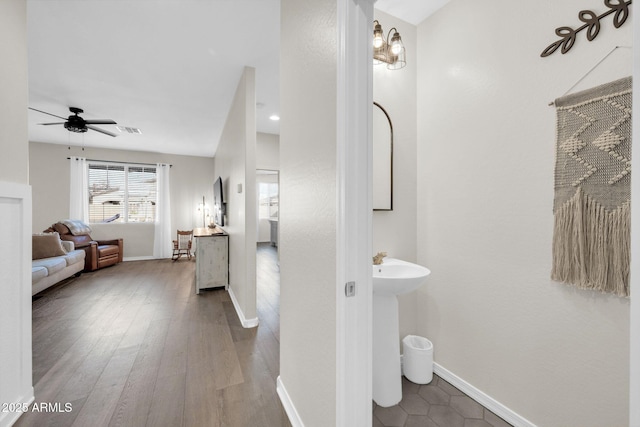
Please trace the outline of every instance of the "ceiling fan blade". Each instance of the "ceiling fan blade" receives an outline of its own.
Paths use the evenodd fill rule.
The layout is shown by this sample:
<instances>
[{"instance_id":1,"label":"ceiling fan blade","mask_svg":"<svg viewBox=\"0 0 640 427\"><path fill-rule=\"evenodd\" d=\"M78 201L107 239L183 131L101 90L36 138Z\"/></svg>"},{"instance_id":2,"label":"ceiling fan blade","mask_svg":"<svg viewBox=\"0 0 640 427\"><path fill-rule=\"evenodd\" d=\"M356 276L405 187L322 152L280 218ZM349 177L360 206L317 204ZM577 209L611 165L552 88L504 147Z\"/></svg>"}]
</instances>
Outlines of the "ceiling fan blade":
<instances>
[{"instance_id":1,"label":"ceiling fan blade","mask_svg":"<svg viewBox=\"0 0 640 427\"><path fill-rule=\"evenodd\" d=\"M40 110L31 107L27 107L31 110L35 111L49 115L65 120L67 120L67 117L63 117L50 113Z\"/></svg>"},{"instance_id":2,"label":"ceiling fan blade","mask_svg":"<svg viewBox=\"0 0 640 427\"><path fill-rule=\"evenodd\" d=\"M62 125L66 122L57 122L55 123L38 123L38 125Z\"/></svg>"},{"instance_id":3,"label":"ceiling fan blade","mask_svg":"<svg viewBox=\"0 0 640 427\"><path fill-rule=\"evenodd\" d=\"M103 125L107 124L110 125L114 125L118 124L113 120L109 119L97 119L93 120L85 120L85 123L88 124L99 124Z\"/></svg>"},{"instance_id":4,"label":"ceiling fan blade","mask_svg":"<svg viewBox=\"0 0 640 427\"><path fill-rule=\"evenodd\" d=\"M108 135L112 137L116 137L118 135L113 133L96 127L91 125L89 125L85 126L89 129L102 133Z\"/></svg>"}]
</instances>

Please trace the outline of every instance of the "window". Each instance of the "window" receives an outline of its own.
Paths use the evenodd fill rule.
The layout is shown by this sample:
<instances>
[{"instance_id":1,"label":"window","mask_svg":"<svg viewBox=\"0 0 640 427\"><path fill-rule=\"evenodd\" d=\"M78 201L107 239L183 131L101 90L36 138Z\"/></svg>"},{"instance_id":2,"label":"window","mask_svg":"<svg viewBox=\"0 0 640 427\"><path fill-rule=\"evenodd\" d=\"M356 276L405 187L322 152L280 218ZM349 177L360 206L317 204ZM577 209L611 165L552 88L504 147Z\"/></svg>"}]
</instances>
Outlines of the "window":
<instances>
[{"instance_id":1,"label":"window","mask_svg":"<svg viewBox=\"0 0 640 427\"><path fill-rule=\"evenodd\" d=\"M264 219L273 219L278 218L278 183L267 183L261 182L259 185L259 218Z\"/></svg>"},{"instance_id":2,"label":"window","mask_svg":"<svg viewBox=\"0 0 640 427\"><path fill-rule=\"evenodd\" d=\"M157 188L156 167L122 164L89 162L88 170L89 174L88 180L89 186L89 222L93 223L106 222L122 222L135 223L154 222L155 218L157 194Z\"/></svg>"}]
</instances>

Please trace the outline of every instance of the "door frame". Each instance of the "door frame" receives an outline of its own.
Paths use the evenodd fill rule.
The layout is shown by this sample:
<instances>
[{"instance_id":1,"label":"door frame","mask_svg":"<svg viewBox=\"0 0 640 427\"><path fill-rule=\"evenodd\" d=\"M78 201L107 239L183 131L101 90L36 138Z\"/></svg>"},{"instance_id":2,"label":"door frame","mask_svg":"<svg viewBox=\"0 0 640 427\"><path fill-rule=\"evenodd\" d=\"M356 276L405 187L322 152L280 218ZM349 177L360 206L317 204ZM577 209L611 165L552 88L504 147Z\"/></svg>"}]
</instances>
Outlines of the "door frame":
<instances>
[{"instance_id":1,"label":"door frame","mask_svg":"<svg viewBox=\"0 0 640 427\"><path fill-rule=\"evenodd\" d=\"M371 44L374 0L337 0L338 51L337 72L337 174L336 295L336 426L343 427L372 425L372 282L370 264L372 237L372 89L373 76ZM356 289L354 297L345 297L345 287L347 282L355 282Z\"/></svg>"}]
</instances>

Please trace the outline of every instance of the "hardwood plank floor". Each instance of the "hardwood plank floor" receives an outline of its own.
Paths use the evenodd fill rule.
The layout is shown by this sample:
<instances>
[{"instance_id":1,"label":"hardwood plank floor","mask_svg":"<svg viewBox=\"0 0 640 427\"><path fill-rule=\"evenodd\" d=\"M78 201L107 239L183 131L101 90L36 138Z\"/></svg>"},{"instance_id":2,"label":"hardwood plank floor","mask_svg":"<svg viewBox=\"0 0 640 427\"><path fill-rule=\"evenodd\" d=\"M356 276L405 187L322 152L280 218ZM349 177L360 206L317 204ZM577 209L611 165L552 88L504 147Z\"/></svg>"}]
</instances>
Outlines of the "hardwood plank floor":
<instances>
[{"instance_id":1,"label":"hardwood plank floor","mask_svg":"<svg viewBox=\"0 0 640 427\"><path fill-rule=\"evenodd\" d=\"M195 262L162 260L128 262L70 279L39 294L33 301L33 377L36 403L59 403L59 409L51 412L30 410L19 419L15 426L132 426L194 426L267 427L290 426L275 390L276 378L279 372L279 275L275 248L259 244L257 262L259 328L246 329L241 326L228 294L222 289L194 293ZM71 404L71 411L63 410L66 403Z\"/></svg>"}]
</instances>

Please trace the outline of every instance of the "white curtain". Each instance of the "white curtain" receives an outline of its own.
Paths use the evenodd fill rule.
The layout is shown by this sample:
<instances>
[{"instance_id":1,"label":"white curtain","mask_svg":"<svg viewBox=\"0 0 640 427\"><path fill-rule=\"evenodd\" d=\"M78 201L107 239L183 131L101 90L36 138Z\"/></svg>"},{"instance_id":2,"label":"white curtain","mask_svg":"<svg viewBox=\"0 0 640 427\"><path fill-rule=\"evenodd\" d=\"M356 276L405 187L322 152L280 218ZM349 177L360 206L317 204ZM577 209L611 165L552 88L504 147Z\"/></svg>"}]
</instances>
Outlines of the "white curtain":
<instances>
[{"instance_id":1,"label":"white curtain","mask_svg":"<svg viewBox=\"0 0 640 427\"><path fill-rule=\"evenodd\" d=\"M156 164L156 172L158 189L156 205L156 215L154 237L154 247L153 254L154 258L171 258L172 250L171 210L170 207L170 164L159 164Z\"/></svg>"},{"instance_id":2,"label":"white curtain","mask_svg":"<svg viewBox=\"0 0 640 427\"><path fill-rule=\"evenodd\" d=\"M70 157L70 196L69 219L76 219L85 222L89 222L88 207L88 194L89 190L88 185L88 168L86 158L74 157Z\"/></svg>"}]
</instances>

